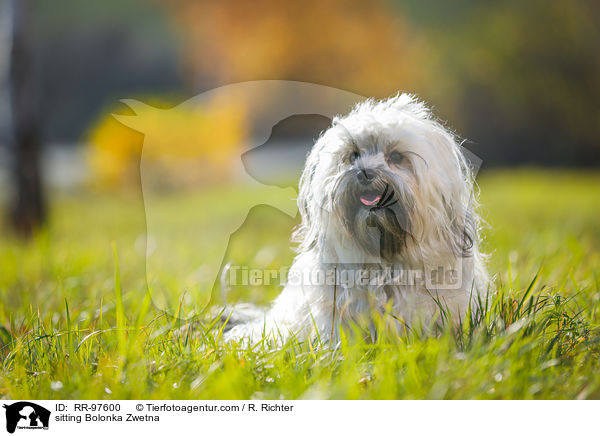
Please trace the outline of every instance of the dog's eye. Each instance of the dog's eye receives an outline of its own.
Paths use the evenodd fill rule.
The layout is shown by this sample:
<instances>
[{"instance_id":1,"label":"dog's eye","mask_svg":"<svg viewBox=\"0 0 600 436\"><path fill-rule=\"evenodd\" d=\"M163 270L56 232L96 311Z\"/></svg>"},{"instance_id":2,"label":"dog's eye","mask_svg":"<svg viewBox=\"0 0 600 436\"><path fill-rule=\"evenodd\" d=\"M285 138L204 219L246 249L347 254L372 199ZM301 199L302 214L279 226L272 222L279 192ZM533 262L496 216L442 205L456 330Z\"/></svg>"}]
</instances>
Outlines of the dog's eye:
<instances>
[{"instance_id":1,"label":"dog's eye","mask_svg":"<svg viewBox=\"0 0 600 436\"><path fill-rule=\"evenodd\" d=\"M356 151L352 153L351 153L348 158L349 162L352 164L358 159L360 158L360 153Z\"/></svg>"},{"instance_id":2,"label":"dog's eye","mask_svg":"<svg viewBox=\"0 0 600 436\"><path fill-rule=\"evenodd\" d=\"M392 164L398 165L399 164L403 161L404 157L400 152L395 151L391 153L388 158L389 163Z\"/></svg>"}]
</instances>

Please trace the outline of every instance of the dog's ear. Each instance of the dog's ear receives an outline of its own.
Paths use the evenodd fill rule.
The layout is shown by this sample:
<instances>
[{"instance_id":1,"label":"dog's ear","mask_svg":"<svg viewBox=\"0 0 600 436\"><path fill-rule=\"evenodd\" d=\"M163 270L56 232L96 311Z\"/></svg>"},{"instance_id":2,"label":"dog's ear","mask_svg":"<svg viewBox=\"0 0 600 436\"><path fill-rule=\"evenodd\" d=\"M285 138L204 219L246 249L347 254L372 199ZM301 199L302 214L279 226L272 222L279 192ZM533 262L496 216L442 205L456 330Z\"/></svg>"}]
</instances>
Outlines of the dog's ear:
<instances>
[{"instance_id":1,"label":"dog's ear","mask_svg":"<svg viewBox=\"0 0 600 436\"><path fill-rule=\"evenodd\" d=\"M428 128L425 137L428 150L424 153L429 165L423 168L425 173L421 181L424 185L428 185L428 216L430 243L434 244L435 240L444 242L448 250L456 257L467 257L472 255L474 247L477 243L479 219L476 209L477 205L472 174L471 170L455 137L440 124L433 120L427 120Z\"/></svg>"},{"instance_id":2,"label":"dog's ear","mask_svg":"<svg viewBox=\"0 0 600 436\"><path fill-rule=\"evenodd\" d=\"M301 222L292 235L292 241L298 244L299 251L307 251L313 248L317 245L319 234L318 229L315 225L315 214L319 213L315 209L313 191L312 186L318 162L318 157L320 145L318 140L309 154L299 182L299 186L297 203L301 218Z\"/></svg>"},{"instance_id":3,"label":"dog's ear","mask_svg":"<svg viewBox=\"0 0 600 436\"><path fill-rule=\"evenodd\" d=\"M476 210L476 200L471 172L460 149L452 137L448 133L446 141L453 141L449 146L450 158L456 166L453 174L448 174L446 187L442 186L439 192L443 193L444 208L446 213L446 222L450 224L446 229L447 242L454 255L458 257L468 257L472 255L474 246L477 242L478 234L478 218Z\"/></svg>"}]
</instances>

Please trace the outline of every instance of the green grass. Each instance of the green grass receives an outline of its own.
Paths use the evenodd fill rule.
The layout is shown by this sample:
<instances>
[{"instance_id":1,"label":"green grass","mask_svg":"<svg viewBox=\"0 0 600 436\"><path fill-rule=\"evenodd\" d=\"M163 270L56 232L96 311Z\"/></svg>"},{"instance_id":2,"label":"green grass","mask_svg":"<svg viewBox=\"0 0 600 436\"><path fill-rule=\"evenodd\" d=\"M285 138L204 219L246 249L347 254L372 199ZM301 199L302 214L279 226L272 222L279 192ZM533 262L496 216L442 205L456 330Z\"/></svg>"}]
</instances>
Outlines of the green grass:
<instances>
[{"instance_id":1,"label":"green grass","mask_svg":"<svg viewBox=\"0 0 600 436\"><path fill-rule=\"evenodd\" d=\"M374 399L395 398L600 398L600 346L599 342L600 262L600 174L563 171L520 170L491 172L479 177L483 215L487 221L484 249L491 253L489 270L496 275L495 296L484 314L473 314L457 332L447 329L435 336L380 334L374 344L349 334L338 350L291 343L279 351L261 347L248 351L219 343L219 328L206 322L187 324L161 314L146 296L145 259L139 241L145 230L143 203L138 193L109 194L75 193L54 195L49 228L27 244L5 237L0 242L0 397L5 398L56 399L125 399L350 398ZM291 261L288 239L294 222L266 208L256 208L229 245L229 257L239 264L274 269ZM196 216L209 204L219 220L226 220L237 195L224 191L215 200L214 193L205 198L183 195L161 199L156 205L162 219L179 219L172 229L180 235L193 234ZM175 247L157 260L167 274L187 265L201 264L212 252L191 247ZM275 285L265 288L235 288L233 298L265 302L279 291ZM173 275L150 280L151 289L156 283L170 291L177 308L177 295L190 290ZM203 288L200 300L208 301L210 286ZM194 306L183 304L181 313L187 314Z\"/></svg>"}]
</instances>

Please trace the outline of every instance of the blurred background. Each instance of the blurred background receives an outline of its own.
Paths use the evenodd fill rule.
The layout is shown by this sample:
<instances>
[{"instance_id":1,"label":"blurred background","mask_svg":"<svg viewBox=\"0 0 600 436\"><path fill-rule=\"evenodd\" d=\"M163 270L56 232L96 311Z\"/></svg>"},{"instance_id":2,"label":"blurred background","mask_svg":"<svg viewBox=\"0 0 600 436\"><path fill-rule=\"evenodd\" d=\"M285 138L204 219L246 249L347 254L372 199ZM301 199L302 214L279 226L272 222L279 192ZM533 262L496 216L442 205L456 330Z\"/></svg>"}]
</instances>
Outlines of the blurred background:
<instances>
[{"instance_id":1,"label":"blurred background","mask_svg":"<svg viewBox=\"0 0 600 436\"><path fill-rule=\"evenodd\" d=\"M484 167L513 165L596 166L600 161L600 4L591 0L470 1L462 0L377 0L367 4L357 0L326 0L312 3L275 1L115 0L96 2L89 0L20 1L2 0L0 52L0 142L3 181L8 177L10 158L17 153L11 146L10 60L26 89L13 99L29 100L15 108L28 112L29 131L36 130L42 153L41 163L52 183L72 184L92 176L81 157L87 148L97 148L91 161L104 183L121 183L126 171L125 158L140 148L142 137L115 124L108 114L119 110L119 99L136 98L167 108L201 92L234 82L268 79L295 80L326 85L381 99L401 90L415 93L430 104L484 161ZM242 107L231 108L232 128L244 134Z\"/></svg>"},{"instance_id":2,"label":"blurred background","mask_svg":"<svg viewBox=\"0 0 600 436\"><path fill-rule=\"evenodd\" d=\"M457 134L468 140L464 145L483 160L482 173L498 167L596 167L600 162L600 3L593 0L501 0L494 1L440 0L321 0L316 2L159 0L0 0L0 206L4 214L3 234L31 235L46 223L54 208L61 204L63 232L86 232L101 216L124 216L129 209L136 209L136 229L144 226L139 167L144 135L118 122L111 114L133 115L135 110L119 101L127 97L166 110L200 93L235 82L271 79L310 82L382 99L400 91L414 93L430 104ZM227 164L252 137L252 101L209 101L193 110L169 111L168 123L156 123L153 135L156 148L158 190L198 183L197 178L181 177L180 169L167 166L161 156L190 144L214 171L195 172L228 179ZM330 121L317 115L282 120L272 132L280 147L305 151ZM251 252L268 264L279 256L277 249L259 253ZM112 238L121 232L106 225L100 238ZM111 209L103 201L126 198ZM146 247L134 229L132 241ZM259 233L253 232L254 244L262 245ZM282 234L288 235L288 223L281 221ZM280 245L287 248L287 236Z\"/></svg>"}]
</instances>

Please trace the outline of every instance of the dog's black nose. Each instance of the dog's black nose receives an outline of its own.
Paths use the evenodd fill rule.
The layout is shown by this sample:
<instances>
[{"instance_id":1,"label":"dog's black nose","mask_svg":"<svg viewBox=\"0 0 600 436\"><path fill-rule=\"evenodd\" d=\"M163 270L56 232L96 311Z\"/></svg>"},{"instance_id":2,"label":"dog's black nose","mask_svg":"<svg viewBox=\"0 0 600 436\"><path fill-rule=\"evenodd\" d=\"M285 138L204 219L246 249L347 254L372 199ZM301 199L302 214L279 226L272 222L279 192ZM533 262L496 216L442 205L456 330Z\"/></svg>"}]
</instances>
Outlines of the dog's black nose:
<instances>
[{"instance_id":1,"label":"dog's black nose","mask_svg":"<svg viewBox=\"0 0 600 436\"><path fill-rule=\"evenodd\" d=\"M363 184L369 184L376 176L376 172L372 170L368 169L359 169L357 173L357 177L360 183Z\"/></svg>"}]
</instances>

